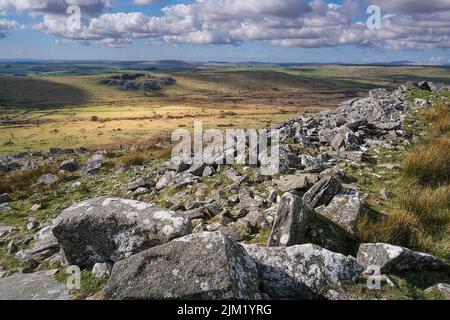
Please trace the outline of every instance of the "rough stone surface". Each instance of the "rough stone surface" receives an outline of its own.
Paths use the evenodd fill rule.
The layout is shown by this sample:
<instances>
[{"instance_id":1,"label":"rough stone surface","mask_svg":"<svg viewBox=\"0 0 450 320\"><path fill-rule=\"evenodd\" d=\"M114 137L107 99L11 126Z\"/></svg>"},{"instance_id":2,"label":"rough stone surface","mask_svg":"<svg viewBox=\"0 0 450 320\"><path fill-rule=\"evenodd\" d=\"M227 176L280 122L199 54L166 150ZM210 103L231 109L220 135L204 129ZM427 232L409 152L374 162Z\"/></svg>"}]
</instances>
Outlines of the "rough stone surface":
<instances>
[{"instance_id":1,"label":"rough stone surface","mask_svg":"<svg viewBox=\"0 0 450 320\"><path fill-rule=\"evenodd\" d=\"M341 189L341 185L340 181L336 179L331 176L326 176L314 185L311 189L307 191L303 197L303 201L307 204L312 208L315 208L321 205L327 205L340 190Z\"/></svg>"},{"instance_id":2,"label":"rough stone surface","mask_svg":"<svg viewBox=\"0 0 450 320\"><path fill-rule=\"evenodd\" d=\"M273 226L269 241L269 246L289 246L302 243L308 226L313 216L313 212L309 206L305 205L300 197L292 193L285 193L280 202L277 213L277 217Z\"/></svg>"},{"instance_id":3,"label":"rough stone surface","mask_svg":"<svg viewBox=\"0 0 450 320\"><path fill-rule=\"evenodd\" d=\"M94 174L98 173L101 169L102 164L103 160L103 155L101 154L96 154L92 156L92 157L88 159L86 163L86 164L79 170L85 174Z\"/></svg>"},{"instance_id":4,"label":"rough stone surface","mask_svg":"<svg viewBox=\"0 0 450 320\"><path fill-rule=\"evenodd\" d=\"M290 175L286 176L283 176L278 180L275 181L281 191L285 192L289 192L295 190L304 190L307 188L308 184L307 175Z\"/></svg>"},{"instance_id":5,"label":"rough stone surface","mask_svg":"<svg viewBox=\"0 0 450 320\"><path fill-rule=\"evenodd\" d=\"M272 299L309 299L318 298L325 287L329 285L336 285L346 281L355 281L364 269L357 262L355 258L332 252L312 244L305 244L303 245L297 245L285 248L275 247L266 248L253 245L246 245L244 246L248 253L258 262L263 291L269 295Z\"/></svg>"},{"instance_id":6,"label":"rough stone surface","mask_svg":"<svg viewBox=\"0 0 450 320\"><path fill-rule=\"evenodd\" d=\"M0 279L0 300L68 300L70 296L65 284L57 281L54 277L53 272L42 271L40 272L25 274L15 274L11 276Z\"/></svg>"},{"instance_id":7,"label":"rough stone surface","mask_svg":"<svg viewBox=\"0 0 450 320\"><path fill-rule=\"evenodd\" d=\"M46 174L42 176L37 180L37 184L50 185L51 185L59 181L59 178L56 176L52 174Z\"/></svg>"},{"instance_id":8,"label":"rough stone surface","mask_svg":"<svg viewBox=\"0 0 450 320\"><path fill-rule=\"evenodd\" d=\"M60 169L63 170L73 172L79 169L79 167L78 162L74 159L64 160L60 165Z\"/></svg>"},{"instance_id":9,"label":"rough stone surface","mask_svg":"<svg viewBox=\"0 0 450 320\"><path fill-rule=\"evenodd\" d=\"M193 234L147 250L115 264L109 281L104 292L105 299L255 299L260 298L258 273L256 263L239 244L229 238L217 232L211 233Z\"/></svg>"},{"instance_id":10,"label":"rough stone surface","mask_svg":"<svg viewBox=\"0 0 450 320\"><path fill-rule=\"evenodd\" d=\"M361 209L361 202L359 196L359 190L351 188L353 189L342 189L331 201L327 206L317 207L316 212L320 214L325 216L342 227L348 232L353 233L354 229L355 223L360 215Z\"/></svg>"},{"instance_id":11,"label":"rough stone surface","mask_svg":"<svg viewBox=\"0 0 450 320\"><path fill-rule=\"evenodd\" d=\"M415 271L445 269L449 270L448 265L445 265L443 261L431 255L420 252L416 252L406 248L383 243L367 243L360 245L357 256L357 262L365 268L372 266L375 266L380 268L381 273L402 273L408 271Z\"/></svg>"},{"instance_id":12,"label":"rough stone surface","mask_svg":"<svg viewBox=\"0 0 450 320\"><path fill-rule=\"evenodd\" d=\"M4 193L2 194L0 194L0 204L7 203L5 202L10 202L11 200L10 196L8 195L10 194Z\"/></svg>"},{"instance_id":13,"label":"rough stone surface","mask_svg":"<svg viewBox=\"0 0 450 320\"><path fill-rule=\"evenodd\" d=\"M111 274L111 265L107 263L96 263L93 267L92 271L92 275L97 278L101 277L108 276Z\"/></svg>"},{"instance_id":14,"label":"rough stone surface","mask_svg":"<svg viewBox=\"0 0 450 320\"><path fill-rule=\"evenodd\" d=\"M57 239L68 263L82 267L92 268L96 262L109 262L113 263L131 255L156 245L161 244L190 233L191 229L190 220L182 214L142 202L106 196L88 200L74 205L65 210L55 219L53 233Z\"/></svg>"}]
</instances>

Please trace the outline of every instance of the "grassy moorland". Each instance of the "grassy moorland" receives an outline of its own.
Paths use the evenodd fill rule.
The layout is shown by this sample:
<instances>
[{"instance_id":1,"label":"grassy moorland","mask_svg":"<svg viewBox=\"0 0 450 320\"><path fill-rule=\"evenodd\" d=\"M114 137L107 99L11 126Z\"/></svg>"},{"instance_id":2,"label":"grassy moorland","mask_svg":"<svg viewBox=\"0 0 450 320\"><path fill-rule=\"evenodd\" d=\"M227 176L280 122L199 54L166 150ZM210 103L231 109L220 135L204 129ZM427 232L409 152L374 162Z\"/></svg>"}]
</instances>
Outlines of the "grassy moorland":
<instances>
[{"instance_id":1,"label":"grassy moorland","mask_svg":"<svg viewBox=\"0 0 450 320\"><path fill-rule=\"evenodd\" d=\"M342 101L365 94L374 87L389 87L406 80L417 80L418 70L422 79L435 80L450 79L449 68L354 66L293 66L180 62L81 63L21 63L0 65L0 154L6 154L29 150L46 150L50 147L106 147L119 144L147 144L152 141L167 140L171 131L178 127L191 128L193 120L203 120L205 127L232 127L253 128L262 127L285 119L298 112L315 112L335 107ZM124 73L125 72L146 72L163 76L170 76L176 79L176 84L157 92L124 91L102 85L97 82L107 75Z\"/></svg>"}]
</instances>

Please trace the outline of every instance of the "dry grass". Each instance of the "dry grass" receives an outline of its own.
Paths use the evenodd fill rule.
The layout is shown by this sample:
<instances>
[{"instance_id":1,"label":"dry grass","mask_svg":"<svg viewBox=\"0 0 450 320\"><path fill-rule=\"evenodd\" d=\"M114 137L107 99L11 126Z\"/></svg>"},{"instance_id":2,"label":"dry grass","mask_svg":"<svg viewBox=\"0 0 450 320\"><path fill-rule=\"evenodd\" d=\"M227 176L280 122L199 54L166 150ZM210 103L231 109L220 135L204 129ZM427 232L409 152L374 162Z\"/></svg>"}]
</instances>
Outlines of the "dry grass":
<instances>
[{"instance_id":1,"label":"dry grass","mask_svg":"<svg viewBox=\"0 0 450 320\"><path fill-rule=\"evenodd\" d=\"M0 177L0 193L12 193L18 191L25 191L31 189L32 185L36 183L37 179L43 175L48 173L52 173L56 172L55 167L51 166L46 166L38 168L23 171L15 172L11 174Z\"/></svg>"},{"instance_id":2,"label":"dry grass","mask_svg":"<svg viewBox=\"0 0 450 320\"><path fill-rule=\"evenodd\" d=\"M149 158L146 154L140 153L136 153L128 156L121 157L120 160L119 160L122 165L127 166L141 166L145 164L149 159Z\"/></svg>"},{"instance_id":3,"label":"dry grass","mask_svg":"<svg viewBox=\"0 0 450 320\"><path fill-rule=\"evenodd\" d=\"M419 145L406 155L404 163L404 171L403 173L406 178L417 180L417 182L424 186L430 185L433 186L437 186L450 182L450 138L446 137L442 137L422 145Z\"/></svg>"}]
</instances>

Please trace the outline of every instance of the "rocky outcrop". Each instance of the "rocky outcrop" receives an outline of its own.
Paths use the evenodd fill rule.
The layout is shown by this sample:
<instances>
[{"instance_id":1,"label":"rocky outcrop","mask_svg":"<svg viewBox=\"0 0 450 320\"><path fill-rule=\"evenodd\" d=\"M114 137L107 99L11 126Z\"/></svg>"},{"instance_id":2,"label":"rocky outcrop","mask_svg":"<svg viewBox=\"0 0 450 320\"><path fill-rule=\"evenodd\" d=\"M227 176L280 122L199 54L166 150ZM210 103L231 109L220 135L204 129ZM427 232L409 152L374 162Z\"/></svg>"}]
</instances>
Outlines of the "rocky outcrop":
<instances>
[{"instance_id":1,"label":"rocky outcrop","mask_svg":"<svg viewBox=\"0 0 450 320\"><path fill-rule=\"evenodd\" d=\"M182 214L142 202L105 196L88 200L74 205L65 210L54 221L53 233L57 239L67 263L84 268L91 268L96 262L109 262L113 263L153 246L161 244L190 233L191 229L190 220Z\"/></svg>"},{"instance_id":2,"label":"rocky outcrop","mask_svg":"<svg viewBox=\"0 0 450 320\"><path fill-rule=\"evenodd\" d=\"M180 238L137 254L115 264L111 276L104 291L104 299L137 299L142 300L153 299L258 299L264 296L259 292L259 281L256 263L239 244L218 232L210 233L205 232Z\"/></svg>"},{"instance_id":3,"label":"rocky outcrop","mask_svg":"<svg viewBox=\"0 0 450 320\"><path fill-rule=\"evenodd\" d=\"M409 271L433 270L446 269L450 271L449 266L447 265L441 260L431 255L425 253L413 251L407 248L383 243L368 243L360 245L357 256L357 261L365 268L373 269L373 267L379 268L381 273L392 273L397 274Z\"/></svg>"}]
</instances>

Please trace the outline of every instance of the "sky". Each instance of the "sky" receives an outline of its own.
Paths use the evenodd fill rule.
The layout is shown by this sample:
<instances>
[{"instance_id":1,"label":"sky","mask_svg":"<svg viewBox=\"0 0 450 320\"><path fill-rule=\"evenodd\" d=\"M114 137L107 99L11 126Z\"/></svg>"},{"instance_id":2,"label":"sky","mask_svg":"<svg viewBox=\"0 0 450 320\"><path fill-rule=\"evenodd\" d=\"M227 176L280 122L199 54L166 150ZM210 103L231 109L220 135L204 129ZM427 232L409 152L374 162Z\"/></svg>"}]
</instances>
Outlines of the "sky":
<instances>
[{"instance_id":1,"label":"sky","mask_svg":"<svg viewBox=\"0 0 450 320\"><path fill-rule=\"evenodd\" d=\"M425 64L450 64L450 0L240 0L0 0L0 59L120 60L186 60L209 61L243 61L315 63L368 63L398 61L409 61ZM370 8L380 9L376 11L366 12Z\"/></svg>"}]
</instances>

